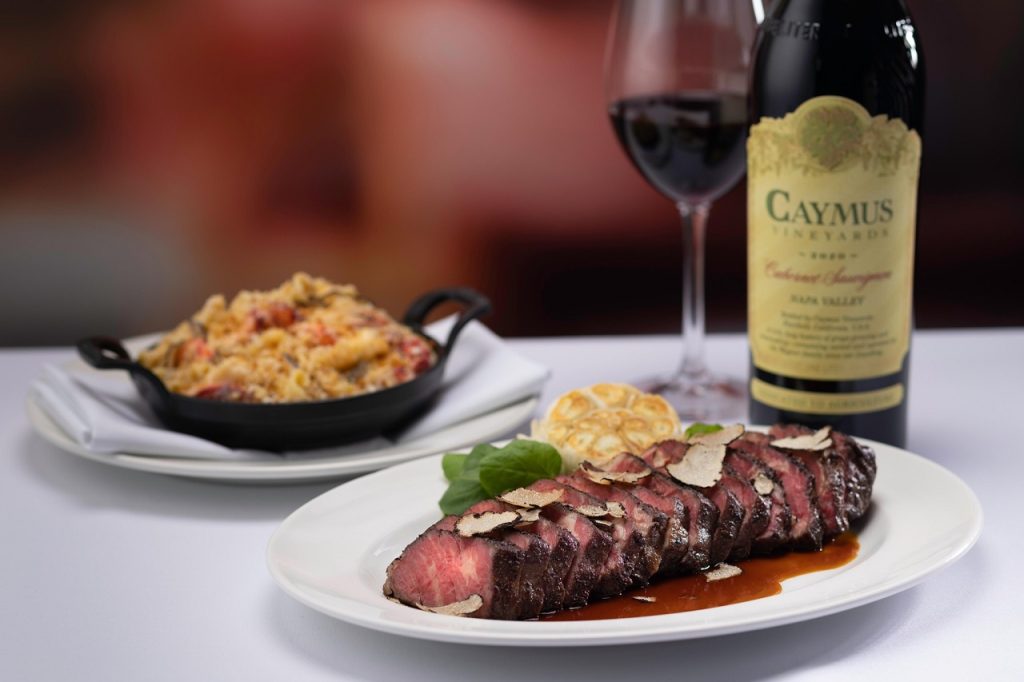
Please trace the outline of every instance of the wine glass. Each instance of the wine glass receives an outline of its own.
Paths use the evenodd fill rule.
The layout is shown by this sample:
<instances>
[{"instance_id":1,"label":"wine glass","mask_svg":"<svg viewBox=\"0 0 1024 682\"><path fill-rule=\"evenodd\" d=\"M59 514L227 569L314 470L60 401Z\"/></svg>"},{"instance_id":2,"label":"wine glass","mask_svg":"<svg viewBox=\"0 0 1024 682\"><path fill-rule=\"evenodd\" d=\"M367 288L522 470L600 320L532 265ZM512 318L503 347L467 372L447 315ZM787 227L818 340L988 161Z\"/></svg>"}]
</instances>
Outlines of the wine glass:
<instances>
[{"instance_id":1,"label":"wine glass","mask_svg":"<svg viewBox=\"0 0 1024 682\"><path fill-rule=\"evenodd\" d=\"M706 226L711 203L731 188L744 175L747 126L747 76L756 23L751 0L619 0L614 13L606 59L606 94L612 126L623 148L643 177L677 206L683 225L683 357L675 373L639 384L645 390L663 395L677 410L683 419L708 421L740 417L747 407L743 382L718 376L707 370L704 357L704 251Z\"/></svg>"}]
</instances>

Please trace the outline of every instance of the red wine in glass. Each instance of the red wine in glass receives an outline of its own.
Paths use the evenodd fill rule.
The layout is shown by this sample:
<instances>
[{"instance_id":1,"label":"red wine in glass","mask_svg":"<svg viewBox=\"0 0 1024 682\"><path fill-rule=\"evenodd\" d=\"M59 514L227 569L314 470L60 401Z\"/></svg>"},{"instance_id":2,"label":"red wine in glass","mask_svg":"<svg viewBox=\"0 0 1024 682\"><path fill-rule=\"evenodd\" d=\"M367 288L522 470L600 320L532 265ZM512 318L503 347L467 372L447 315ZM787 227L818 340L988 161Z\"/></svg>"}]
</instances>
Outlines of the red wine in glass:
<instances>
[{"instance_id":1,"label":"red wine in glass","mask_svg":"<svg viewBox=\"0 0 1024 682\"><path fill-rule=\"evenodd\" d=\"M701 202L715 199L732 187L745 172L745 145L747 130L746 95L690 92L634 97L615 101L609 107L609 117L620 142L636 167L649 183L673 201Z\"/></svg>"}]
</instances>

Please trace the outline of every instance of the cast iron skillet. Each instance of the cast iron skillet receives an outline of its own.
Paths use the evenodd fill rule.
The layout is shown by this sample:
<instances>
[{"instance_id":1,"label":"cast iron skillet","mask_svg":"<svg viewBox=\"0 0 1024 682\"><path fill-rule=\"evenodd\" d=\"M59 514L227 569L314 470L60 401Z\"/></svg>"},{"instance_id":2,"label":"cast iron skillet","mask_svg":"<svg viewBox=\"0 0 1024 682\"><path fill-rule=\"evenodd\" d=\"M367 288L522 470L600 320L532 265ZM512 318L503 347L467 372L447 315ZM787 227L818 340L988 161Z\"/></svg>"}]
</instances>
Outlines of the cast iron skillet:
<instances>
[{"instance_id":1,"label":"cast iron skillet","mask_svg":"<svg viewBox=\"0 0 1024 682\"><path fill-rule=\"evenodd\" d=\"M195 435L235 448L251 448L267 450L295 450L336 445L371 437L396 428L428 409L440 388L446 363L459 334L467 323L490 312L491 304L486 297L468 288L451 288L430 292L416 300L406 312L403 322L434 348L438 358L435 365L410 381L372 393L344 398L312 402L267 404L240 403L196 398L171 392L153 372L136 362L118 340L107 337L94 337L80 340L76 346L82 358L94 368L128 370L138 391L162 422L171 429ZM455 301L465 305L443 345L423 332L424 320L432 309L446 301Z\"/></svg>"}]
</instances>

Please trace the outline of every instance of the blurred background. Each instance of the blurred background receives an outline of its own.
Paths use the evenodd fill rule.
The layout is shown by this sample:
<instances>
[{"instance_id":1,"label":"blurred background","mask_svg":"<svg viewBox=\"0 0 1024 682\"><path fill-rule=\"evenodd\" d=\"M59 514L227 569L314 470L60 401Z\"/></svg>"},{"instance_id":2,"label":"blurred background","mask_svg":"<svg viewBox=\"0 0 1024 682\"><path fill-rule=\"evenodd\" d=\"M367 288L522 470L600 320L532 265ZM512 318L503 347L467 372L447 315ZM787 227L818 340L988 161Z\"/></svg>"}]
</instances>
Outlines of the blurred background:
<instances>
[{"instance_id":1,"label":"blurred background","mask_svg":"<svg viewBox=\"0 0 1024 682\"><path fill-rule=\"evenodd\" d=\"M497 307L490 324L505 336L674 332L679 328L681 244L675 209L640 178L618 147L608 123L602 85L603 50L612 1L602 0L5 0L0 40L0 345L67 344L86 334L130 335L167 328L199 307L209 293L273 287L297 269L352 283L395 314L430 287L466 283L491 295ZM929 88L919 226L916 306L918 327L1024 325L1024 98L1018 95L1024 74L1024 4L1018 0L974 0L966 2L910 2L925 44ZM708 316L710 331L743 330L745 323L745 187L741 184L714 206L708 243Z\"/></svg>"}]
</instances>

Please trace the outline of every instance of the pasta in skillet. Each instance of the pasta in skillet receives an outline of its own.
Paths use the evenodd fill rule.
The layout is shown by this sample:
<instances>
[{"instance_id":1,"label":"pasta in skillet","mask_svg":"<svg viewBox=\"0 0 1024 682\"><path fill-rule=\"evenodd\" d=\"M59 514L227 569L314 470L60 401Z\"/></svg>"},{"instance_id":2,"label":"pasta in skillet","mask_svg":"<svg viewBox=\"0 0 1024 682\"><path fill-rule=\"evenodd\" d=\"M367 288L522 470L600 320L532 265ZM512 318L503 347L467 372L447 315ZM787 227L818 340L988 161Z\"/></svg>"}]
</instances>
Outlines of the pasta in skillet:
<instances>
[{"instance_id":1,"label":"pasta in skillet","mask_svg":"<svg viewBox=\"0 0 1024 682\"><path fill-rule=\"evenodd\" d=\"M432 347L409 328L395 321L388 313L361 298L355 286L334 284L299 272L275 290L265 292L241 291L228 303L223 295L212 295L198 313L182 323L139 356L139 362L154 372L172 392L202 398L251 403L283 403L334 399L371 392L401 384L428 370L438 360Z\"/></svg>"}]
</instances>

